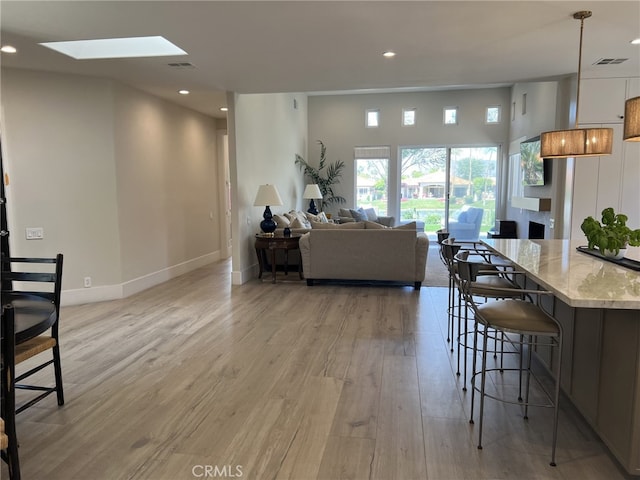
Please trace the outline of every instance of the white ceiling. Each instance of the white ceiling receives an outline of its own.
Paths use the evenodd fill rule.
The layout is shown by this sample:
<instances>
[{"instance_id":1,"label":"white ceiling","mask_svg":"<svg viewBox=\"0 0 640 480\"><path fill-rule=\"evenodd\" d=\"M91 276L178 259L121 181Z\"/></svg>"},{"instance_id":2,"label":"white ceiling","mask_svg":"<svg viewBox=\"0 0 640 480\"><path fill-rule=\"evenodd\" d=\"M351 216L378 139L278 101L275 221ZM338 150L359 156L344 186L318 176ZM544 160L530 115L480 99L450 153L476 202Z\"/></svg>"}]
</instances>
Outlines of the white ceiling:
<instances>
[{"instance_id":1,"label":"white ceiling","mask_svg":"<svg viewBox=\"0 0 640 480\"><path fill-rule=\"evenodd\" d=\"M403 89L433 89L506 85L521 81L550 78L577 72L580 21L573 19L574 11L593 10L593 16L585 21L582 76L640 76L640 47L628 43L640 35L640 2L636 0L587 2L567 1L282 1L0 1L0 31L2 43L17 46L18 54L1 54L2 66L109 77L208 114L223 117L218 108L226 102L225 90L246 93L303 92ZM107 60L74 60L37 44L41 42L160 34L190 54L186 56ZM593 66L600 58L629 58L621 65ZM190 62L195 68L171 69L169 62ZM381 54L390 48L398 53L394 59L384 59ZM183 87L193 92L188 97L176 94Z\"/></svg>"}]
</instances>

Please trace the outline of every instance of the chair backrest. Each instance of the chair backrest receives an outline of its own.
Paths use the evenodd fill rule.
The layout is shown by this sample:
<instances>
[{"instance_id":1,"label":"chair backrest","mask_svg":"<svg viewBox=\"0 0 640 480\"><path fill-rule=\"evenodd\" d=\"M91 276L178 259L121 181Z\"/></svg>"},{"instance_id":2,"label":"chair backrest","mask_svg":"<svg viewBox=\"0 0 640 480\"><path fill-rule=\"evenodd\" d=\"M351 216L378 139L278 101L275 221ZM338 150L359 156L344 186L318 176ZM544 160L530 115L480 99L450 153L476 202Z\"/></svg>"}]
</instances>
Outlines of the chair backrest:
<instances>
[{"instance_id":1,"label":"chair backrest","mask_svg":"<svg viewBox=\"0 0 640 480\"><path fill-rule=\"evenodd\" d=\"M448 265L453 265L455 258L456 254L460 251L461 245L457 243L455 238L449 237L442 241L440 245L441 247L442 254Z\"/></svg>"},{"instance_id":2,"label":"chair backrest","mask_svg":"<svg viewBox=\"0 0 640 480\"><path fill-rule=\"evenodd\" d=\"M53 258L17 257L7 257L3 254L0 259L2 263L2 292L3 298L10 297L15 293L33 295L48 299L55 305L57 315L59 316L62 279L63 256L60 252ZM15 282L24 282L29 288L16 287Z\"/></svg>"}]
</instances>

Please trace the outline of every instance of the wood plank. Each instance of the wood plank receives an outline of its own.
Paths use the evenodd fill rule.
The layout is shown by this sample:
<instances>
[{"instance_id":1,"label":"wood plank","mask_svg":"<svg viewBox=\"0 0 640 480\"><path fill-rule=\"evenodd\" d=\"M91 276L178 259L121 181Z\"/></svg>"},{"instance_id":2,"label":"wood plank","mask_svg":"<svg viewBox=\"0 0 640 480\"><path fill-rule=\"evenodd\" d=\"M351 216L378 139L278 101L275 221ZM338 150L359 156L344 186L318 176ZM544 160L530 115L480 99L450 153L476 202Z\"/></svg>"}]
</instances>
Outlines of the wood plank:
<instances>
[{"instance_id":1,"label":"wood plank","mask_svg":"<svg viewBox=\"0 0 640 480\"><path fill-rule=\"evenodd\" d=\"M123 300L62 308L61 341L66 404L59 408L51 397L17 417L23 478L55 480L128 478L141 480L195 478L193 468L218 467L218 474L240 466L244 478L347 479L567 478L624 478L602 443L569 405L562 405L557 469L548 468L550 411L534 412L528 425L517 410L487 403L485 450L476 450L475 430L468 423L469 395L461 392L446 338L446 288L421 288L320 285L309 288L302 282L277 283L255 281L239 287L229 285L230 263L226 261L210 265ZM1 478L9 478L4 462L0 467ZM38 375L47 382L52 376L45 370ZM497 378L492 384L506 388L505 381Z\"/></svg>"}]
</instances>

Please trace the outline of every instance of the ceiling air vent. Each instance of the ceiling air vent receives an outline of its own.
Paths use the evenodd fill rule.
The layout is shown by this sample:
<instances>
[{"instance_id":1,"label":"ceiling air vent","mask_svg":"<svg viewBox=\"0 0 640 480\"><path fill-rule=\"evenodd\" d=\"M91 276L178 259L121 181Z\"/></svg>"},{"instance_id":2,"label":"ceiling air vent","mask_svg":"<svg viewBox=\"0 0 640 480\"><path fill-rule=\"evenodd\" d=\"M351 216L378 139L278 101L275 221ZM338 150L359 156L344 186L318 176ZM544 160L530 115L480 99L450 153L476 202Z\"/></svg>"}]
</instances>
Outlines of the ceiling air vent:
<instances>
[{"instance_id":1,"label":"ceiling air vent","mask_svg":"<svg viewBox=\"0 0 640 480\"><path fill-rule=\"evenodd\" d=\"M175 69L192 69L196 67L192 64L188 62L178 62L176 63L169 63L168 66Z\"/></svg>"},{"instance_id":2,"label":"ceiling air vent","mask_svg":"<svg viewBox=\"0 0 640 480\"><path fill-rule=\"evenodd\" d=\"M592 65L615 65L620 64L629 59L627 58L601 58Z\"/></svg>"}]
</instances>

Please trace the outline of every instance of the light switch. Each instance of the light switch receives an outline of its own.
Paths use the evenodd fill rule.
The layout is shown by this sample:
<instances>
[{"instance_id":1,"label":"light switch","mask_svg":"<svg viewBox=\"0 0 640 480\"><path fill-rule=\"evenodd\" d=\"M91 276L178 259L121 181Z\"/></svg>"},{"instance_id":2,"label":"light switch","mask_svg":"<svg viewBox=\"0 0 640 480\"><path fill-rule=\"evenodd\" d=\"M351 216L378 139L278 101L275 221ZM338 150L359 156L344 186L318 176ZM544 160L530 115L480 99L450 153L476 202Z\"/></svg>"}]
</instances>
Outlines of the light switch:
<instances>
[{"instance_id":1,"label":"light switch","mask_svg":"<svg viewBox=\"0 0 640 480\"><path fill-rule=\"evenodd\" d=\"M44 232L42 227L30 227L26 228L26 239L28 240L43 239L44 237Z\"/></svg>"}]
</instances>

